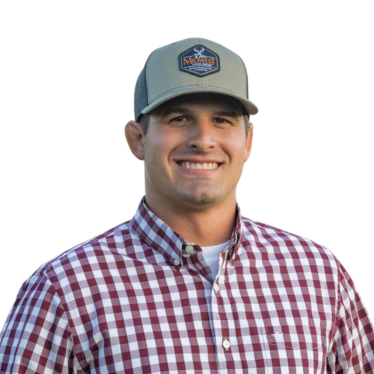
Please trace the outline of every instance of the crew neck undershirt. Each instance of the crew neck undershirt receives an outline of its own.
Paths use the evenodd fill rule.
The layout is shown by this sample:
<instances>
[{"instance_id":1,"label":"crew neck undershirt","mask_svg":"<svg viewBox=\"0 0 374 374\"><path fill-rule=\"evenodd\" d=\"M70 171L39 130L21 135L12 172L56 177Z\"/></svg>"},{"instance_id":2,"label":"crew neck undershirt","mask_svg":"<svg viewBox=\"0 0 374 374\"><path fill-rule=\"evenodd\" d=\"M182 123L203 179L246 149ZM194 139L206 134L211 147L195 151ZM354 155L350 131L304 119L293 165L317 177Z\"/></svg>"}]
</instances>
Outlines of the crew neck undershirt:
<instances>
[{"instance_id":1,"label":"crew neck undershirt","mask_svg":"<svg viewBox=\"0 0 374 374\"><path fill-rule=\"evenodd\" d=\"M218 273L219 263L219 254L226 249L229 244L231 240L228 241L224 243L212 246L205 247L201 247L203 251L203 254L204 258L208 264L212 271L213 278L215 279Z\"/></svg>"}]
</instances>

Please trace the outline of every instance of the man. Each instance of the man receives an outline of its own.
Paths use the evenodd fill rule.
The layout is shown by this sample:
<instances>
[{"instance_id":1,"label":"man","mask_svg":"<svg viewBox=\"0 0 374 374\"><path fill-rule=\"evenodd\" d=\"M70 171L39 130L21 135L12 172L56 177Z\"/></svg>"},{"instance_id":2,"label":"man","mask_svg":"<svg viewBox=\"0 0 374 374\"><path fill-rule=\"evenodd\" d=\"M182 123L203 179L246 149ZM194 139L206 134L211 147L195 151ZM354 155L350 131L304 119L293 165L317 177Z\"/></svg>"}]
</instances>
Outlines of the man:
<instances>
[{"instance_id":1,"label":"man","mask_svg":"<svg viewBox=\"0 0 374 374\"><path fill-rule=\"evenodd\" d=\"M374 373L374 331L362 302L346 270L329 250L309 240L243 217L236 202L236 187L251 150L253 129L248 116L257 113L257 107L247 98L247 75L240 57L219 44L201 38L191 38L160 48L152 53L138 79L135 94L135 120L127 124L125 134L132 153L145 164L145 195L132 219L66 252L45 264L23 285L0 337L0 373L291 373Z\"/></svg>"}]
</instances>

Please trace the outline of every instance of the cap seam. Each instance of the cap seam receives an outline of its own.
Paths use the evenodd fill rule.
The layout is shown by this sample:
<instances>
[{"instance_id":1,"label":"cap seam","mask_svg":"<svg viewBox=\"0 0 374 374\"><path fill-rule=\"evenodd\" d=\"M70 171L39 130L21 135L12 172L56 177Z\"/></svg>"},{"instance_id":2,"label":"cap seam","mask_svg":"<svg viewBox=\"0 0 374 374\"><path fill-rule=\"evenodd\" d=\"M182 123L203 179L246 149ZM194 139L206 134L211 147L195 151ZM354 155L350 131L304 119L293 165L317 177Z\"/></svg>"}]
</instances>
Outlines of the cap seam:
<instances>
[{"instance_id":1,"label":"cap seam","mask_svg":"<svg viewBox=\"0 0 374 374\"><path fill-rule=\"evenodd\" d=\"M204 76L200 76L202 77L198 77L201 81L201 82L204 86ZM197 40L198 44L202 45L204 43L199 39L201 38L197 38Z\"/></svg>"}]
</instances>

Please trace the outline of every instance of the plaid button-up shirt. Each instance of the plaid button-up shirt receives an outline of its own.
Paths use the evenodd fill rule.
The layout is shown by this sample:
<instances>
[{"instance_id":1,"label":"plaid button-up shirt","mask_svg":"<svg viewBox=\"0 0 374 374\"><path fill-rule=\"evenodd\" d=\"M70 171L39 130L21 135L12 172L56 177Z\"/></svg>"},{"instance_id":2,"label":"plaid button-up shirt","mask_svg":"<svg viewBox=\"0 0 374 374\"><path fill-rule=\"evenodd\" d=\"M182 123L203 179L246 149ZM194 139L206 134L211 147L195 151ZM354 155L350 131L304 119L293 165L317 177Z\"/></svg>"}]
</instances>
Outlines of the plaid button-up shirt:
<instances>
[{"instance_id":1,"label":"plaid button-up shirt","mask_svg":"<svg viewBox=\"0 0 374 374\"><path fill-rule=\"evenodd\" d=\"M0 337L0 373L174 373L257 373L304 373L374 373L374 333L369 318L349 275L340 263L329 250L311 241L241 216L239 208L229 247L220 254L218 276L213 279L200 247L193 243L188 243L149 210L143 198L134 218L64 253L45 264L23 284Z\"/></svg>"}]
</instances>

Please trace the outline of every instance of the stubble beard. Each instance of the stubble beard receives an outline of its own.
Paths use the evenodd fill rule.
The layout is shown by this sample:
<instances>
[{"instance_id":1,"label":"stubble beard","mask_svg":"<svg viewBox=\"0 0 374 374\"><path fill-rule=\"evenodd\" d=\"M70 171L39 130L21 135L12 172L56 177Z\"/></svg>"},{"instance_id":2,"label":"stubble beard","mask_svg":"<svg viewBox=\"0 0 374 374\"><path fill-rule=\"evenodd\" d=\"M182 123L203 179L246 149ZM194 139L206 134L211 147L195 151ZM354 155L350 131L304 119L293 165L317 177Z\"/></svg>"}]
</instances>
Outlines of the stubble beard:
<instances>
[{"instance_id":1,"label":"stubble beard","mask_svg":"<svg viewBox=\"0 0 374 374\"><path fill-rule=\"evenodd\" d=\"M203 206L212 204L218 201L223 195L223 191L219 188L215 187L211 188L208 186L189 186L183 185L185 186L178 185L176 189L176 194L180 200L188 204L192 205Z\"/></svg>"}]
</instances>

